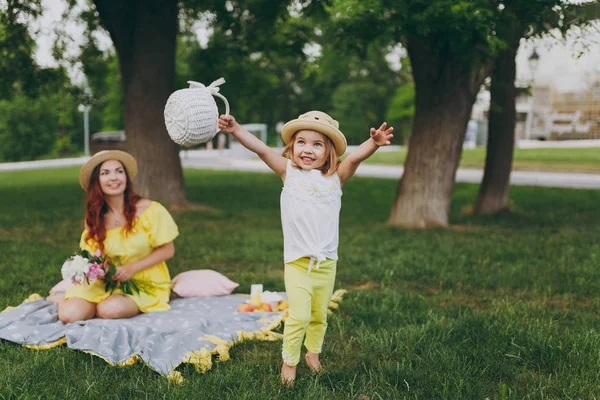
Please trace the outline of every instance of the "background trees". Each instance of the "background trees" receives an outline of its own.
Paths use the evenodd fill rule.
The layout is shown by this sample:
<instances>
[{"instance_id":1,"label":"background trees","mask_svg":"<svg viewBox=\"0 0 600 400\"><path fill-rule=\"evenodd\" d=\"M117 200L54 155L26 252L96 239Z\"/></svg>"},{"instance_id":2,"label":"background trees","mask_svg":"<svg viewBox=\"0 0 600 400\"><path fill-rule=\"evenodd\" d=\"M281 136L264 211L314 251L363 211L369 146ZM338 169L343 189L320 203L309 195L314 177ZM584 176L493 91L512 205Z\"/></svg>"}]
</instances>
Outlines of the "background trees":
<instances>
[{"instance_id":1,"label":"background trees","mask_svg":"<svg viewBox=\"0 0 600 400\"><path fill-rule=\"evenodd\" d=\"M393 225L421 228L447 226L456 170L460 159L466 128L476 96L484 80L491 75L492 107L490 113L488 156L476 211L490 214L506 207L514 136L515 56L522 38L544 33L556 27L565 32L569 27L597 16L598 2L574 5L562 0L434 0L343 0L295 2L287 0L188 1L161 0L120 2L96 0L79 14L87 28L78 61L94 94L91 131L126 129L129 149L139 159L141 170L137 183L141 193L168 204L187 202L177 146L167 136L163 121L163 108L167 98L174 90L187 86L186 80L209 82L223 76L228 80L221 90L228 97L237 118L243 123L260 122L268 124L275 139L275 125L310 109L323 109L339 119L351 145L361 143L368 129L383 119L397 126L396 143L410 137L404 171L388 221ZM22 144L0 154L5 160L28 159L51 154L64 154L81 148L80 115L75 111L83 88L71 84L64 68L40 69L32 57L35 44L26 26L42 12L39 0L8 1L0 16L0 51L14 58L15 62L0 61L2 98L18 101L0 103L0 134ZM115 47L103 52L94 41L94 30L106 29ZM37 119L27 119L27 101L48 105ZM195 32L196 22L201 20L211 33L201 45ZM388 56L401 45L408 57L389 63ZM32 137L40 142L26 150ZM77 2L66 0L72 8Z\"/></svg>"},{"instance_id":2,"label":"background trees","mask_svg":"<svg viewBox=\"0 0 600 400\"><path fill-rule=\"evenodd\" d=\"M564 35L575 25L584 25L600 16L600 3L573 4L555 0L542 0L534 2L524 1L508 1L501 11L497 25L497 34L504 44L494 61L491 77L491 101L488 122L488 137L485 169L483 178L475 205L475 211L484 214L493 214L509 208L509 183L515 142L516 104L517 89L515 85L516 71L515 59L522 39L545 34L553 29Z\"/></svg>"},{"instance_id":3,"label":"background trees","mask_svg":"<svg viewBox=\"0 0 600 400\"><path fill-rule=\"evenodd\" d=\"M563 1L542 0L532 2L528 0L495 1L483 0L470 1L448 0L427 1L419 0L394 1L390 0L336 0L332 12L347 39L385 38L393 44L399 43L406 48L410 59L415 87L415 107L408 153L389 221L392 225L421 228L447 225L456 172L468 123L477 93L485 79L494 71L492 82L492 107L486 171L476 208L481 212L492 213L505 207L508 200L508 182L512 161L512 149L514 145L515 57L521 40L524 36L546 32L556 27L565 32L573 24L591 16L597 4L579 6Z\"/></svg>"}]
</instances>

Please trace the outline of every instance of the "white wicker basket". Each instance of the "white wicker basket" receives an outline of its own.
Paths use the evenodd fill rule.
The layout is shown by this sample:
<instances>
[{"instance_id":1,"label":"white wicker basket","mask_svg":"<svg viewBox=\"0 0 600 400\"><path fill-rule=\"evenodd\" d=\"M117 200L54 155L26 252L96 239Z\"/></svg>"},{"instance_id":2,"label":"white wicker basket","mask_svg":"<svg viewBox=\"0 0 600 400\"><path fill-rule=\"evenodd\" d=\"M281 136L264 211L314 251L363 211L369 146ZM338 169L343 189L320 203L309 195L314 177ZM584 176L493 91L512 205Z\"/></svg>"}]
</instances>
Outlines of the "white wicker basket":
<instances>
[{"instance_id":1,"label":"white wicker basket","mask_svg":"<svg viewBox=\"0 0 600 400\"><path fill-rule=\"evenodd\" d=\"M164 111L165 124L170 137L176 143L186 147L208 142L219 132L218 125L219 112L213 95L220 98L225 102L225 114L229 115L229 104L226 98L219 93L219 86L226 81L222 77L212 83L207 87L201 83L189 81L190 87L173 92L167 101Z\"/></svg>"}]
</instances>

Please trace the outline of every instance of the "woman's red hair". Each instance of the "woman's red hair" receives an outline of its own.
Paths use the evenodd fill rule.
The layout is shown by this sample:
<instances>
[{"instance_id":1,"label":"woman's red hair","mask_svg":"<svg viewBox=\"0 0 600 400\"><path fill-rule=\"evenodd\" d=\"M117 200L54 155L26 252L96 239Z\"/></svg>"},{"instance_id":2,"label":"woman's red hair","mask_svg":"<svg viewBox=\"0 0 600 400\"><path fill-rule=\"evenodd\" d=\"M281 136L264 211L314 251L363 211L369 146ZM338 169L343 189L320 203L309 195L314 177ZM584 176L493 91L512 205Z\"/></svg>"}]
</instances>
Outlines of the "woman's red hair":
<instances>
[{"instance_id":1,"label":"woman's red hair","mask_svg":"<svg viewBox=\"0 0 600 400\"><path fill-rule=\"evenodd\" d=\"M87 234L85 238L85 242L93 241L97 242L99 249L104 253L104 241L106 238L106 230L104 218L109 209L103 193L100 186L99 176L101 164L94 169L90 179L90 183L85 200L85 206L86 210L85 217L85 222L87 230ZM124 208L123 213L126 219L125 232L127 234L133 230L136 214L136 204L142 198L134 192L133 186L125 166L123 166L126 176L126 188L124 194Z\"/></svg>"}]
</instances>

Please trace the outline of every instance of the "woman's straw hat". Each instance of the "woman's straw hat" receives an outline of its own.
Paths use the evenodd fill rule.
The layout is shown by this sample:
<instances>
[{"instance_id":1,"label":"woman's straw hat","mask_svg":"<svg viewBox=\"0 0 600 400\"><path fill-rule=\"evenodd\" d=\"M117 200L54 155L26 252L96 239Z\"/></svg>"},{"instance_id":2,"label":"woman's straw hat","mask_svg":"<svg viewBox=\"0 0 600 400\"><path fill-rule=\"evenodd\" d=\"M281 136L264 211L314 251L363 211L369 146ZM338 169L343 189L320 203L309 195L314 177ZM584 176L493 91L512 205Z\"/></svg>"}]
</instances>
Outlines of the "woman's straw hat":
<instances>
[{"instance_id":1,"label":"woman's straw hat","mask_svg":"<svg viewBox=\"0 0 600 400\"><path fill-rule=\"evenodd\" d=\"M125 168L130 180L133 180L137 174L137 163L134 157L126 152L118 150L103 150L95 154L81 167L79 175L79 181L83 190L87 192L93 171L97 166L108 160L118 160Z\"/></svg>"},{"instance_id":2,"label":"woman's straw hat","mask_svg":"<svg viewBox=\"0 0 600 400\"><path fill-rule=\"evenodd\" d=\"M345 136L339 129L339 123L324 112L318 111L310 111L288 122L283 126L281 133L283 141L287 145L291 140L293 135L300 130L312 130L323 134L331 139L333 143L338 156L342 156L346 152L347 142Z\"/></svg>"}]
</instances>

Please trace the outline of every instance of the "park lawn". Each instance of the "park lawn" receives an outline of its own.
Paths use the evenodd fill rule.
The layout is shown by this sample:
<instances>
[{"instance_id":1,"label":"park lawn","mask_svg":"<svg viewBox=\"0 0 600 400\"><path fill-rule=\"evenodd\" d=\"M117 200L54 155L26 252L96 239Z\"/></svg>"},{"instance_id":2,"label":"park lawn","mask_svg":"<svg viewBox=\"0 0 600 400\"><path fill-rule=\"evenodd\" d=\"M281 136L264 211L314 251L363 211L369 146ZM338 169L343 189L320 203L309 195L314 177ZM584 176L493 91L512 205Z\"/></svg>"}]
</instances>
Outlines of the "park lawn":
<instances>
[{"instance_id":1,"label":"park lawn","mask_svg":"<svg viewBox=\"0 0 600 400\"><path fill-rule=\"evenodd\" d=\"M593 148L548 148L526 149L515 149L513 165L513 170L582 172L591 173L600 173L600 147ZM467 168L483 168L485 164L486 149L482 147L474 149L464 149L460 163L460 167ZM390 152L377 152L365 162L373 164L403 165L406 155L406 148L401 149L403 150Z\"/></svg>"},{"instance_id":2,"label":"park lawn","mask_svg":"<svg viewBox=\"0 0 600 400\"><path fill-rule=\"evenodd\" d=\"M395 180L355 178L345 185L341 220L340 255L336 288L349 289L338 310L331 318L322 357L327 372L313 377L301 363L297 384L290 390L279 385L280 342L246 342L232 348L230 361L215 363L212 370L201 376L190 366L179 367L185 383L175 386L143 365L114 368L99 358L62 347L39 352L0 340L0 398L120 398L345 399L591 399L600 397L600 335L600 278L600 191L517 187L510 189L514 213L489 218L463 214L476 197L477 185L457 184L452 205L451 229L419 231L390 228L385 224L395 192ZM210 214L199 210L173 211L182 233L176 241L176 257L168 264L173 275L189 269L212 268L241 283L237 291L247 293L251 283L262 282L270 290L283 290L282 239L278 209L281 181L273 174L185 170L189 199L217 210ZM77 168L0 173L0 308L18 304L33 292L44 295L59 279L62 261L75 250L81 231L82 193L77 183Z\"/></svg>"}]
</instances>

